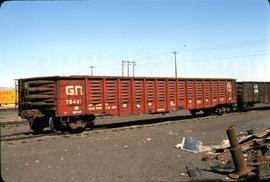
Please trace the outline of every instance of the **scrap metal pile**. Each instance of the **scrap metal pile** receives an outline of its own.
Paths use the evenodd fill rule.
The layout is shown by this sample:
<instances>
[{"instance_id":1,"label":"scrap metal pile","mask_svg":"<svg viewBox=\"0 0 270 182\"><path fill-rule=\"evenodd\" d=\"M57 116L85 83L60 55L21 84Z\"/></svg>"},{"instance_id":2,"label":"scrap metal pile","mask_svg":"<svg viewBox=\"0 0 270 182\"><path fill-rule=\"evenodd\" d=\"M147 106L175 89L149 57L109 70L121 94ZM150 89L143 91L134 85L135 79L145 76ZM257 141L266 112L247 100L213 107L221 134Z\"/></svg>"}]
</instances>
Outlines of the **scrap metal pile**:
<instances>
[{"instance_id":1,"label":"scrap metal pile","mask_svg":"<svg viewBox=\"0 0 270 182\"><path fill-rule=\"evenodd\" d=\"M230 126L226 131L228 136L228 140L224 140L221 145L207 146L203 146L201 141L196 140L191 138L183 138L182 143L176 145L175 147L183 150L195 153L200 153L203 155L202 160L208 162L209 168L204 170L216 173L222 174L226 174L232 180L236 180L261 181L270 181L270 129L266 129L265 131L254 133L254 131L250 130L245 134L238 135L234 126ZM190 177L197 177L201 174L198 168L192 170L187 167L187 172Z\"/></svg>"},{"instance_id":2,"label":"scrap metal pile","mask_svg":"<svg viewBox=\"0 0 270 182\"><path fill-rule=\"evenodd\" d=\"M237 180L241 179L266 180L270 180L270 129L265 130L265 131L253 134L253 131L248 131L248 135L239 136L240 138L239 143L236 134L236 130L234 126L230 126L226 131L229 139L230 147L226 148L222 152L216 151L214 159L217 159L217 166L211 166L212 172L220 172L227 173L230 178Z\"/></svg>"}]
</instances>

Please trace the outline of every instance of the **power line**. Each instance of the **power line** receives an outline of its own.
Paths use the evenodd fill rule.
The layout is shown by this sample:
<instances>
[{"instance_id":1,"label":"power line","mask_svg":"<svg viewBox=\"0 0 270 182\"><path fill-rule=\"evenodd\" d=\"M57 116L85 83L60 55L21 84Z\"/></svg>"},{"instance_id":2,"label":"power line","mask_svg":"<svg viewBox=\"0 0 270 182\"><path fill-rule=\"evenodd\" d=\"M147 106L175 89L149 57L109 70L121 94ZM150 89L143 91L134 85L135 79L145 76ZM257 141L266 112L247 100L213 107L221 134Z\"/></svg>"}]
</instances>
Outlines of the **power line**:
<instances>
[{"instance_id":1,"label":"power line","mask_svg":"<svg viewBox=\"0 0 270 182\"><path fill-rule=\"evenodd\" d=\"M270 55L270 52L260 52L256 54L248 54L238 55L228 56L212 57L207 58L203 59L191 59L187 61L184 60L180 62L200 62L214 60L229 59L245 57L253 57L266 55ZM171 62L166 61L162 61L158 62L157 61L153 62L148 62L143 64L146 65L156 65L171 64Z\"/></svg>"},{"instance_id":2,"label":"power line","mask_svg":"<svg viewBox=\"0 0 270 182\"><path fill-rule=\"evenodd\" d=\"M270 39L260 39L258 40L247 41L237 42L233 42L225 44L215 45L215 47L209 48L198 49L192 50L183 50L180 52L186 53L190 53L194 54L198 53L200 54L203 52L209 52L219 50L228 50L232 49L236 51L239 51L239 47L241 49L248 47L253 48L253 51L255 46L258 47L256 48L262 48L260 47L268 43L270 48ZM161 51L163 52L159 52L159 55L155 54L156 55L141 56L140 59L149 59L158 57L169 53L166 51ZM258 46L259 44L259 47ZM265 49L265 46L264 47Z\"/></svg>"},{"instance_id":3,"label":"power line","mask_svg":"<svg viewBox=\"0 0 270 182\"><path fill-rule=\"evenodd\" d=\"M249 57L253 57L265 55L270 55L270 53L260 53L256 54L242 55L227 56L221 57L217 57L209 58L206 60L198 60L194 59L196 60L182 61L185 62L197 62L208 61L213 60L217 61L215 60L230 59L236 58Z\"/></svg>"},{"instance_id":4,"label":"power line","mask_svg":"<svg viewBox=\"0 0 270 182\"><path fill-rule=\"evenodd\" d=\"M205 52L217 50L231 49L238 48L253 47L258 45L269 44L270 44L270 41L268 40L259 40L255 41L249 41L234 43L232 43L220 45L214 46L216 47L202 49L198 50L192 50L182 51L186 53L191 52Z\"/></svg>"}]
</instances>

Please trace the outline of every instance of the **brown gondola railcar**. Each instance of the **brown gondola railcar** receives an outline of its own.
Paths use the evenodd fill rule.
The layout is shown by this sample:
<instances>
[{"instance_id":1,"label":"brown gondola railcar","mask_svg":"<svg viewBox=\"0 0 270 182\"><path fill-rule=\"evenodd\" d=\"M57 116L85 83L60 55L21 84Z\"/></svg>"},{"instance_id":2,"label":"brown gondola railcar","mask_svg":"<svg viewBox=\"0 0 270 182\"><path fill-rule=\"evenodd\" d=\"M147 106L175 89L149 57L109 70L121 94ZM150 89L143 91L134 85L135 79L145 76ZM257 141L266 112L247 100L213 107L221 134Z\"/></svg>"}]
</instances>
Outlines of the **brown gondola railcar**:
<instances>
[{"instance_id":1,"label":"brown gondola railcar","mask_svg":"<svg viewBox=\"0 0 270 182\"><path fill-rule=\"evenodd\" d=\"M237 82L237 97L238 107L240 111L244 111L251 110L249 109L255 105L253 104L259 103L270 104L270 82Z\"/></svg>"},{"instance_id":2,"label":"brown gondola railcar","mask_svg":"<svg viewBox=\"0 0 270 182\"><path fill-rule=\"evenodd\" d=\"M221 113L227 109L232 108L237 101L236 94L236 81L232 79L184 78L178 79L172 78L138 77L132 77L84 76L69 76L67 77L59 76L53 77L41 77L22 79L18 79L19 105L19 115L23 118L28 119L32 130L39 132L48 124L53 131L60 131L66 127L73 129L86 127L87 124L92 125L94 118L100 115L124 115L153 113L165 113L182 109L188 109L193 114L202 110L206 115L215 112Z\"/></svg>"}]
</instances>

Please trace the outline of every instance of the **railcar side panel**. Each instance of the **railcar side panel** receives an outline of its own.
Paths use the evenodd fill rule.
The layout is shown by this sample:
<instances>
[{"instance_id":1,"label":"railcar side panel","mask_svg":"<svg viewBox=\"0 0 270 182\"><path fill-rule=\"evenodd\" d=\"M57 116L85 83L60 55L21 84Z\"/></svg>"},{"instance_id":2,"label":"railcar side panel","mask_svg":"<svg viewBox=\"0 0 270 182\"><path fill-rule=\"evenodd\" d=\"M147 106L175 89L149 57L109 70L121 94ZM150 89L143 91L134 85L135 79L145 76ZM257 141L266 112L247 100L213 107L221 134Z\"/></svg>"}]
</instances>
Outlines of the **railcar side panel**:
<instances>
[{"instance_id":1,"label":"railcar side panel","mask_svg":"<svg viewBox=\"0 0 270 182\"><path fill-rule=\"evenodd\" d=\"M88 85L87 83L88 91L88 96L87 100L88 112L90 114L100 114L104 111L103 106L104 95L103 92L103 79L97 78L99 79L88 79Z\"/></svg>"},{"instance_id":2,"label":"railcar side panel","mask_svg":"<svg viewBox=\"0 0 270 182\"><path fill-rule=\"evenodd\" d=\"M254 93L256 94L258 93L258 89L254 89L254 86L257 86L257 84L254 85L254 83L245 83L243 86L243 93L244 97L242 98L244 98L244 102L258 102L258 100L254 100Z\"/></svg>"},{"instance_id":3,"label":"railcar side panel","mask_svg":"<svg viewBox=\"0 0 270 182\"><path fill-rule=\"evenodd\" d=\"M230 101L233 103L237 101L237 85L236 81L231 81L232 88L231 91L232 100ZM227 89L229 89L228 87Z\"/></svg>"},{"instance_id":4,"label":"railcar side panel","mask_svg":"<svg viewBox=\"0 0 270 182\"><path fill-rule=\"evenodd\" d=\"M144 82L143 80L139 80L135 79L137 80L133 80L132 87L132 96L133 94L132 103L133 113L136 114L143 114L145 111L145 106L144 89Z\"/></svg>"},{"instance_id":5,"label":"railcar side panel","mask_svg":"<svg viewBox=\"0 0 270 182\"><path fill-rule=\"evenodd\" d=\"M194 89L195 91L194 82L193 80L188 80L186 81L187 83L187 94L186 92L187 96L186 94L187 102L187 109L195 109L195 94Z\"/></svg>"},{"instance_id":6,"label":"railcar side panel","mask_svg":"<svg viewBox=\"0 0 270 182\"><path fill-rule=\"evenodd\" d=\"M259 84L258 88L259 86L258 90L259 88L259 101L262 103L266 102L265 101L265 97L264 99L265 96L264 92L265 94L265 84L261 83L263 84ZM242 83L237 83L240 84L242 87L243 83Z\"/></svg>"},{"instance_id":7,"label":"railcar side panel","mask_svg":"<svg viewBox=\"0 0 270 182\"><path fill-rule=\"evenodd\" d=\"M270 82L238 82L237 85L237 94L238 100L244 103L263 103L268 104L270 103L269 88Z\"/></svg>"},{"instance_id":8,"label":"railcar side panel","mask_svg":"<svg viewBox=\"0 0 270 182\"><path fill-rule=\"evenodd\" d=\"M85 97L86 93L85 86L85 80L59 80L57 84L58 86L57 92L59 93L58 96L57 115L60 116L81 115L85 115L86 113L85 107L86 103Z\"/></svg>"},{"instance_id":9,"label":"railcar side panel","mask_svg":"<svg viewBox=\"0 0 270 182\"><path fill-rule=\"evenodd\" d=\"M120 80L120 100L119 98L120 104L120 115L127 115L132 114L131 109L132 108L131 101L131 80L129 79L127 80Z\"/></svg>"},{"instance_id":10,"label":"railcar side panel","mask_svg":"<svg viewBox=\"0 0 270 182\"><path fill-rule=\"evenodd\" d=\"M270 82L266 82L265 85L265 102L263 103L270 104Z\"/></svg>"},{"instance_id":11,"label":"railcar side panel","mask_svg":"<svg viewBox=\"0 0 270 182\"><path fill-rule=\"evenodd\" d=\"M268 81L268 102L266 103L270 104L270 83Z\"/></svg>"},{"instance_id":12,"label":"railcar side panel","mask_svg":"<svg viewBox=\"0 0 270 182\"><path fill-rule=\"evenodd\" d=\"M218 87L219 93L219 104L223 104L226 103L225 96L225 81L224 80L220 80L218 81L218 85L219 89Z\"/></svg>"},{"instance_id":13,"label":"railcar side panel","mask_svg":"<svg viewBox=\"0 0 270 182\"><path fill-rule=\"evenodd\" d=\"M146 95L145 93L146 97L146 112L150 113L154 113L156 110L156 102L155 98L156 96L156 92L155 81L153 80L147 80L146 78L145 83L146 87L145 91L146 89Z\"/></svg>"},{"instance_id":14,"label":"railcar side panel","mask_svg":"<svg viewBox=\"0 0 270 182\"><path fill-rule=\"evenodd\" d=\"M184 80L178 80L178 86L177 90L178 96L176 96L178 100L177 107L183 109L183 108L187 108L187 96L186 98L187 90L187 85L186 87L187 82Z\"/></svg>"},{"instance_id":15,"label":"railcar side panel","mask_svg":"<svg viewBox=\"0 0 270 182\"><path fill-rule=\"evenodd\" d=\"M55 107L55 116L60 117L90 115L125 115L151 113L161 113L175 111L181 108L186 109L199 111L205 109L236 102L235 84L235 80L229 79L184 79L162 78L134 78L112 77L93 77L77 76L75 77L50 77L27 79L25 82L26 86L20 88L21 90L25 89L25 93L31 93L23 95L24 91L21 92L23 97L28 98L32 98L20 103L22 105L29 104L22 108L45 110L40 106L54 104L54 105L47 110L53 111ZM264 94L257 97L269 102L269 96ZM269 93L269 84L261 86L265 92ZM39 94L42 89L43 96L32 94ZM50 87L50 98L47 91ZM37 108L32 106L39 104ZM41 100L35 101L38 99L43 99L41 104ZM47 95L45 96L45 90Z\"/></svg>"},{"instance_id":16,"label":"railcar side panel","mask_svg":"<svg viewBox=\"0 0 270 182\"><path fill-rule=\"evenodd\" d=\"M225 83L225 101L226 103L230 103L232 99L232 86L231 82L226 80Z\"/></svg>"},{"instance_id":17,"label":"railcar side panel","mask_svg":"<svg viewBox=\"0 0 270 182\"><path fill-rule=\"evenodd\" d=\"M156 112L166 112L167 110L167 101L166 92L168 88L167 88L166 84L166 80L156 80Z\"/></svg>"},{"instance_id":18,"label":"railcar side panel","mask_svg":"<svg viewBox=\"0 0 270 182\"><path fill-rule=\"evenodd\" d=\"M167 88L168 88L167 94L168 102L167 101L168 107L168 111L176 111L177 109L177 96L178 94L176 90L177 88L176 89L177 84L175 80L168 80L168 81L167 85L168 84Z\"/></svg>"},{"instance_id":19,"label":"railcar side panel","mask_svg":"<svg viewBox=\"0 0 270 182\"><path fill-rule=\"evenodd\" d=\"M41 113L52 114L58 109L56 108L57 102L57 91L56 80L53 78L46 78L38 79L34 78L32 79L24 79L18 80L18 84L19 104L19 115L23 118L30 118L34 117L39 114L36 113L38 112L33 112L29 114L28 111L35 110L35 111L39 110Z\"/></svg>"},{"instance_id":20,"label":"railcar side panel","mask_svg":"<svg viewBox=\"0 0 270 182\"><path fill-rule=\"evenodd\" d=\"M78 79L63 79L58 81L58 108L57 112L58 116L89 115L89 114L100 115L104 114L109 115L120 115L139 114L176 111L179 108L195 109L198 110L217 106L218 104L235 103L235 82L232 80L213 80L209 79L189 80L151 79L101 78L93 78ZM264 97L264 100L269 99Z\"/></svg>"},{"instance_id":21,"label":"railcar side panel","mask_svg":"<svg viewBox=\"0 0 270 182\"><path fill-rule=\"evenodd\" d=\"M201 80L196 80L194 81L195 87L195 98L196 98L195 102L195 106L198 110L199 109L203 108L203 101L204 103L203 98L203 81Z\"/></svg>"},{"instance_id":22,"label":"railcar side panel","mask_svg":"<svg viewBox=\"0 0 270 182\"><path fill-rule=\"evenodd\" d=\"M104 91L103 89L104 96L105 102L104 100L104 105L101 103L104 108L103 108L105 113L109 115L118 115L118 83L117 79L106 79L104 82Z\"/></svg>"},{"instance_id":23,"label":"railcar side panel","mask_svg":"<svg viewBox=\"0 0 270 182\"><path fill-rule=\"evenodd\" d=\"M218 81L216 80L212 80L212 86L211 84L212 90L212 106L218 105L219 101L219 96Z\"/></svg>"},{"instance_id":24,"label":"railcar side panel","mask_svg":"<svg viewBox=\"0 0 270 182\"><path fill-rule=\"evenodd\" d=\"M211 102L211 81L209 80L204 80L204 108L208 108L212 107Z\"/></svg>"}]
</instances>

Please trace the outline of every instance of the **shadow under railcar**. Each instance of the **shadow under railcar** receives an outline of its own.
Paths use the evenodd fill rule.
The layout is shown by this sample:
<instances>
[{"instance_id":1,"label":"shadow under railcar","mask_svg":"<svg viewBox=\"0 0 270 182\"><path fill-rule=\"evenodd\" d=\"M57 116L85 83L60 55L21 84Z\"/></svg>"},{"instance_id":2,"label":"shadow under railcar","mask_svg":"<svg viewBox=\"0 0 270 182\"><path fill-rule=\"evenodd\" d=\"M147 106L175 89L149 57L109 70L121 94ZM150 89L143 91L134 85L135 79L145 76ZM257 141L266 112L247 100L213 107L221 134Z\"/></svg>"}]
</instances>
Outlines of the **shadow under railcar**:
<instances>
[{"instance_id":1,"label":"shadow under railcar","mask_svg":"<svg viewBox=\"0 0 270 182\"><path fill-rule=\"evenodd\" d=\"M94 127L94 129L97 128L117 128L130 126L137 125L146 125L153 124L162 123L170 121L174 121L190 119L204 117L204 114L200 114L200 113L195 116L190 115L168 116L164 116L153 118L139 119L135 119L122 122L118 122L103 124L98 124L98 121L97 123Z\"/></svg>"}]
</instances>

